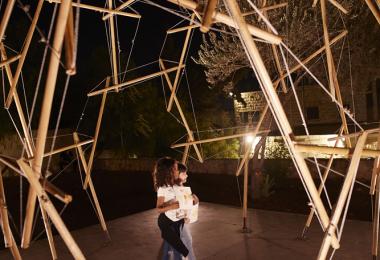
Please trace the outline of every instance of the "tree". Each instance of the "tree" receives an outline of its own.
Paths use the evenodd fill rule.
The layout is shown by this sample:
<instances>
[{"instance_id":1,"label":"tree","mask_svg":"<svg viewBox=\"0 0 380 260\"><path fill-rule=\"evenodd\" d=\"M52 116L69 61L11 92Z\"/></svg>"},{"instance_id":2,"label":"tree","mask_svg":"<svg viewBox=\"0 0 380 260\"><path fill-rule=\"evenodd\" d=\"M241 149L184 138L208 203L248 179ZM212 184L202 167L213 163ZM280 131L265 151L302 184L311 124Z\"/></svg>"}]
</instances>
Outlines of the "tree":
<instances>
[{"instance_id":1,"label":"tree","mask_svg":"<svg viewBox=\"0 0 380 260\"><path fill-rule=\"evenodd\" d=\"M267 11L266 15L285 43L299 58L306 58L323 44L323 34L319 2L316 7L312 7L312 2L308 0L289 0L286 8L279 8ZM239 78L234 77L240 72L251 73L253 72L245 69L250 65L235 31L225 26L221 26L221 30L227 33L211 32L203 36L203 42L196 62L204 66L207 80L211 85L218 86L226 92L233 91ZM336 36L338 32L347 29L350 35L356 36L351 38L351 53L359 53L368 52L367 48L361 48L362 38L356 37L365 33L376 31L378 36L379 28L365 5L352 0L339 1L349 11L348 15L341 14L336 7L327 2L328 16L328 26L331 38ZM267 69L273 79L278 78L278 73L274 63L273 54L269 44L257 42L257 44ZM265 30L269 30L263 20L257 15L251 15L245 18L250 23ZM344 67L338 72L343 72L340 80L349 80L347 66L349 62L345 60L340 64ZM279 3L279 1L264 1L258 0L253 2L259 7L270 6ZM313 71L318 76L324 75L325 69L319 61L318 66L314 66ZM340 53L339 48L343 47L341 43L334 46L333 52L336 63L339 59ZM242 12L253 11L245 1L239 1ZM292 74L294 81L304 76L304 72ZM291 68L297 61L291 58L287 60ZM369 55L356 55L359 60L365 60ZM366 42L368 46L376 47L376 41ZM226 12L225 7L220 4L219 11ZM286 70L282 61L281 62L282 71ZM282 55L278 50L280 61ZM373 34L368 37L373 38Z\"/></svg>"}]
</instances>

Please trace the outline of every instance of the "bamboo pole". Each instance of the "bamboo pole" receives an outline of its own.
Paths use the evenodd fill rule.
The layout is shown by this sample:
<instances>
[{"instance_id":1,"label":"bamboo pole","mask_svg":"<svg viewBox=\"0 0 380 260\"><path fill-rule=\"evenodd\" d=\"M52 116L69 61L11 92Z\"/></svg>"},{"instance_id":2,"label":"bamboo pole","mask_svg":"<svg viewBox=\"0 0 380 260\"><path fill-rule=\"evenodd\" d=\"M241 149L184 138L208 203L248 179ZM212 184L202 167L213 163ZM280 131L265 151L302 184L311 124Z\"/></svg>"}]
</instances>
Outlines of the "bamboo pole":
<instances>
[{"instance_id":1,"label":"bamboo pole","mask_svg":"<svg viewBox=\"0 0 380 260\"><path fill-rule=\"evenodd\" d=\"M190 144L186 145L185 146L185 147L181 162L184 164L186 164L186 160L187 162L190 146ZM190 141L190 137L188 135L187 140L188 143Z\"/></svg>"},{"instance_id":2,"label":"bamboo pole","mask_svg":"<svg viewBox=\"0 0 380 260\"><path fill-rule=\"evenodd\" d=\"M282 40L280 37L267 32L252 25L248 25L248 29L251 35L255 36L259 38L267 41L274 44L280 44ZM232 27L237 28L232 18L225 14L218 12L214 12L213 20L214 18L215 22L218 22L223 23L227 25ZM166 0L172 3L194 11L195 11L197 7L197 3L193 1L189 0Z\"/></svg>"},{"instance_id":3,"label":"bamboo pole","mask_svg":"<svg viewBox=\"0 0 380 260\"><path fill-rule=\"evenodd\" d=\"M0 215L1 225L3 230L4 240L4 244L6 248L8 248L12 246L11 232L9 224L8 212L7 207L3 183L2 172L0 168Z\"/></svg>"},{"instance_id":4,"label":"bamboo pole","mask_svg":"<svg viewBox=\"0 0 380 260\"><path fill-rule=\"evenodd\" d=\"M83 189L87 189L88 183L89 182L92 169L95 152L96 147L100 130L101 123L107 96L107 92L103 92L101 104L99 110L97 122L95 130L94 138L94 142L91 150L89 159L88 166L86 173L86 177L83 185ZM107 77L106 82L105 88L109 87L110 81L110 77Z\"/></svg>"},{"instance_id":5,"label":"bamboo pole","mask_svg":"<svg viewBox=\"0 0 380 260\"><path fill-rule=\"evenodd\" d=\"M24 44L15 74L14 75L13 81L6 100L5 105L5 109L9 109L10 106L13 98L13 96L16 91L17 84L20 76L21 75L21 71L29 49L30 45L40 14L44 1L45 0L39 0L36 8L35 13L28 31Z\"/></svg>"},{"instance_id":6,"label":"bamboo pole","mask_svg":"<svg viewBox=\"0 0 380 260\"><path fill-rule=\"evenodd\" d=\"M244 232L248 231L247 222L247 213L248 195L248 166L249 160L246 160L244 164L244 177L243 196L243 232ZM249 154L251 151L252 145L248 144L243 144L245 145L245 149L248 150Z\"/></svg>"},{"instance_id":7,"label":"bamboo pole","mask_svg":"<svg viewBox=\"0 0 380 260\"><path fill-rule=\"evenodd\" d=\"M340 3L335 0L328 0L328 1L342 12L345 14L348 14L348 10L343 7Z\"/></svg>"},{"instance_id":8,"label":"bamboo pole","mask_svg":"<svg viewBox=\"0 0 380 260\"><path fill-rule=\"evenodd\" d=\"M212 23L212 21L214 14L218 1L219 0L208 0L206 4L205 10L202 21L201 28L200 26L200 31L203 33L207 33L209 30Z\"/></svg>"},{"instance_id":9,"label":"bamboo pole","mask_svg":"<svg viewBox=\"0 0 380 260\"><path fill-rule=\"evenodd\" d=\"M375 6L371 0L365 0L366 3L372 13L379 24L380 24L380 10Z\"/></svg>"},{"instance_id":10,"label":"bamboo pole","mask_svg":"<svg viewBox=\"0 0 380 260\"><path fill-rule=\"evenodd\" d=\"M2 42L3 38L4 35L10 18L15 2L15 0L8 0L3 16L1 21L0 28L0 42Z\"/></svg>"},{"instance_id":11,"label":"bamboo pole","mask_svg":"<svg viewBox=\"0 0 380 260\"><path fill-rule=\"evenodd\" d=\"M27 177L30 184L33 188L37 194L40 199L41 205L46 211L66 245L71 253L75 259L85 259L83 254L71 235L48 196L39 182L35 172L20 158L17 162L24 173Z\"/></svg>"},{"instance_id":12,"label":"bamboo pole","mask_svg":"<svg viewBox=\"0 0 380 260\"><path fill-rule=\"evenodd\" d=\"M136 1L137 0L129 0L125 2L118 7L113 10L117 11L120 11L132 4L132 3ZM102 17L103 20L106 20L115 14L112 13L110 13Z\"/></svg>"},{"instance_id":13,"label":"bamboo pole","mask_svg":"<svg viewBox=\"0 0 380 260\"><path fill-rule=\"evenodd\" d=\"M53 260L57 260L58 258L54 242L53 233L52 235L51 226L49 220L49 218L44 208L41 208L41 213L44 225L48 239L49 246L52 257ZM42 202L40 197L38 197L39 204L42 206Z\"/></svg>"},{"instance_id":14,"label":"bamboo pole","mask_svg":"<svg viewBox=\"0 0 380 260\"><path fill-rule=\"evenodd\" d=\"M67 194L50 182L48 180L44 179L39 179L40 184L41 184L45 191L49 193L61 201L66 204L70 203L72 200L72 196L68 194Z\"/></svg>"},{"instance_id":15,"label":"bamboo pole","mask_svg":"<svg viewBox=\"0 0 380 260\"><path fill-rule=\"evenodd\" d=\"M263 122L269 107L266 105L260 115L259 121L258 122L252 135L253 140L255 139ZM248 160L249 156L249 150L246 150L244 155L237 170L235 174L237 176L239 176L245 162ZM270 132L268 131L263 131L266 132Z\"/></svg>"},{"instance_id":16,"label":"bamboo pole","mask_svg":"<svg viewBox=\"0 0 380 260\"><path fill-rule=\"evenodd\" d=\"M320 197L319 196L314 182L305 161L295 148L292 140L294 135L278 96L273 86L272 82L266 69L262 59L252 38L239 8L235 0L226 0L224 1L239 29L239 36L241 40L246 48L247 55L251 63L251 66L255 68L262 83L263 91L265 94L267 101L271 108L272 112L276 118L286 144L287 144L293 157L293 159L303 178L312 200L320 217L323 229L327 229L329 222L329 217ZM332 237L333 248L339 248L339 243L334 233Z\"/></svg>"},{"instance_id":17,"label":"bamboo pole","mask_svg":"<svg viewBox=\"0 0 380 260\"><path fill-rule=\"evenodd\" d=\"M115 35L114 22L114 18L112 15L109 19L109 26L111 42L112 63L112 79L113 85L117 85L119 83L118 76L118 65L116 53L116 44ZM108 0L108 7L112 10L113 0ZM116 92L120 91L118 90L120 89L116 88Z\"/></svg>"},{"instance_id":18,"label":"bamboo pole","mask_svg":"<svg viewBox=\"0 0 380 260\"><path fill-rule=\"evenodd\" d=\"M279 60L277 48L276 46L272 44L271 46L273 55L275 59L275 63L278 74L279 72L281 86L284 93L286 93L288 92L287 87L284 80L284 74L281 68L280 60Z\"/></svg>"},{"instance_id":19,"label":"bamboo pole","mask_svg":"<svg viewBox=\"0 0 380 260\"><path fill-rule=\"evenodd\" d=\"M181 27L168 30L167 29L167 34L171 34L183 31L190 29L192 29L200 27L200 25L196 24L192 24L194 25L190 25Z\"/></svg>"},{"instance_id":20,"label":"bamboo pole","mask_svg":"<svg viewBox=\"0 0 380 260\"><path fill-rule=\"evenodd\" d=\"M258 9L262 12L273 10L279 8L285 7L289 4L286 2L282 3L269 6L266 6ZM243 13L242 16L244 17L250 15L258 13L255 11L248 11L250 12Z\"/></svg>"},{"instance_id":21,"label":"bamboo pole","mask_svg":"<svg viewBox=\"0 0 380 260\"><path fill-rule=\"evenodd\" d=\"M314 145L302 144L295 144L295 146L296 150L300 152L318 154L322 153L327 154L335 154L344 156L348 157L352 154L352 150L348 148L332 147ZM374 150L364 149L362 153L363 158L364 157L375 157L380 156L380 150Z\"/></svg>"},{"instance_id":22,"label":"bamboo pole","mask_svg":"<svg viewBox=\"0 0 380 260\"><path fill-rule=\"evenodd\" d=\"M75 75L76 73L75 51L76 47L74 33L74 25L73 8L70 8L69 16L68 19L66 27L65 35L64 39L65 55L66 74L71 75Z\"/></svg>"},{"instance_id":23,"label":"bamboo pole","mask_svg":"<svg viewBox=\"0 0 380 260\"><path fill-rule=\"evenodd\" d=\"M16 90L14 94L14 98L17 112L18 113L21 124L23 131L27 148L26 150L28 154L29 157L32 157L34 154L33 150L34 150L32 139L32 138L29 131L27 121L26 123L24 112L23 114L23 109L20 102L19 97ZM5 64L5 69L10 86L11 85L13 81L13 77L11 69L9 65L10 64ZM2 60L6 60L7 59L7 55L3 44L1 42L0 44L0 51Z\"/></svg>"},{"instance_id":24,"label":"bamboo pole","mask_svg":"<svg viewBox=\"0 0 380 260\"><path fill-rule=\"evenodd\" d=\"M1 62L0 63L0 68L4 67L4 66L8 65L13 62L16 61L21 58L21 57L20 53L19 55L17 55L11 58L4 60Z\"/></svg>"},{"instance_id":25,"label":"bamboo pole","mask_svg":"<svg viewBox=\"0 0 380 260\"><path fill-rule=\"evenodd\" d=\"M318 190L319 196L322 192L324 187L325 187L325 183L329 174L333 162L334 156L332 155L330 155L330 157L324 171L320 185L318 188ZM306 233L311 224L311 222L313 218L315 212L313 207L311 207L309 214L302 233L301 237L305 238ZM339 131L339 135L341 135L343 132L343 126L342 126ZM335 148L337 145L339 140L336 140L334 146Z\"/></svg>"},{"instance_id":26,"label":"bamboo pole","mask_svg":"<svg viewBox=\"0 0 380 260\"><path fill-rule=\"evenodd\" d=\"M332 141L340 139L343 139L359 136L364 132L362 131L358 131L360 132L356 132L348 134L344 134L339 136L333 137L327 139L328 141ZM365 130L366 131L368 135L376 133L379 133L380 135L380 128L375 128L371 129ZM380 149L380 146L379 147Z\"/></svg>"},{"instance_id":27,"label":"bamboo pole","mask_svg":"<svg viewBox=\"0 0 380 260\"><path fill-rule=\"evenodd\" d=\"M174 101L176 105L181 118L184 126L188 134L190 142L194 141L194 138L193 133L190 128L188 124L185 116L183 112L180 104L176 95L174 95ZM201 155L197 145L196 144L192 144L199 160L201 162L203 162L203 159ZM164 73L164 76L169 88L169 90L172 90L173 89L172 84L169 77L167 73ZM166 71L165 68L163 61L160 59L159 58L159 63L162 69L164 69L164 71Z\"/></svg>"},{"instance_id":28,"label":"bamboo pole","mask_svg":"<svg viewBox=\"0 0 380 260\"><path fill-rule=\"evenodd\" d=\"M131 80L121 83L117 85L112 86L99 90L88 93L87 96L93 96L101 94L105 92L107 92L118 89L119 88L134 84L150 79L163 75L163 74L172 72L177 70L178 66L176 66L169 69L161 71L147 75ZM179 67L182 68L186 67L183 65Z\"/></svg>"},{"instance_id":29,"label":"bamboo pole","mask_svg":"<svg viewBox=\"0 0 380 260\"><path fill-rule=\"evenodd\" d=\"M6 200L1 169L0 172L0 224L3 231L4 237L4 243L5 247L10 249L12 255L15 260L21 260L21 257L16 243L9 224L8 213L6 202Z\"/></svg>"},{"instance_id":30,"label":"bamboo pole","mask_svg":"<svg viewBox=\"0 0 380 260\"><path fill-rule=\"evenodd\" d=\"M370 195L374 195L375 194L375 190L377 182L377 178L379 178L380 168L380 156L379 156L375 158L373 166L372 171L371 181ZM378 134L377 145L377 149L379 149L380 147L380 131Z\"/></svg>"},{"instance_id":31,"label":"bamboo pole","mask_svg":"<svg viewBox=\"0 0 380 260\"><path fill-rule=\"evenodd\" d=\"M325 232L325 235L318 255L318 259L325 260L329 249L332 242L331 240L336 233L336 229L338 224L345 204L348 203L347 198L350 191L352 185L355 180L360 161L361 154L365 145L367 137L367 133L363 132L362 136L360 136L356 145L350 164L347 174L340 193L338 200L329 224Z\"/></svg>"},{"instance_id":32,"label":"bamboo pole","mask_svg":"<svg viewBox=\"0 0 380 260\"><path fill-rule=\"evenodd\" d=\"M249 132L237 134L225 136L213 138L200 140L198 141L187 141L186 143L182 143L171 145L171 148L175 148L182 147L189 145L195 144L199 144L212 142L219 141L236 138L243 137L256 134L255 133L255 131L250 131L252 132ZM258 131L257 134L263 134L269 132L269 130L264 130L266 131Z\"/></svg>"},{"instance_id":33,"label":"bamboo pole","mask_svg":"<svg viewBox=\"0 0 380 260\"><path fill-rule=\"evenodd\" d=\"M103 13L118 15L134 18L141 18L141 15L131 13L123 12L105 8L84 4L73 2L72 5L74 7L78 7L84 9L95 11ZM57 3L61 4L63 2L60 0L44 0L47 1L50 3Z\"/></svg>"},{"instance_id":34,"label":"bamboo pole","mask_svg":"<svg viewBox=\"0 0 380 260\"><path fill-rule=\"evenodd\" d=\"M64 147L58 149L44 154L43 157L45 157L59 153L65 151L77 148L77 147L92 143L94 142L94 139L88 139L90 140L80 142L80 143L75 144Z\"/></svg>"},{"instance_id":35,"label":"bamboo pole","mask_svg":"<svg viewBox=\"0 0 380 260\"><path fill-rule=\"evenodd\" d=\"M71 7L71 0L67 0L62 3L59 10L56 26L53 45L52 47L54 51L50 54L50 63L47 76L44 96L41 111L36 143L35 158L32 163L32 167L37 179L40 175L42 165L47 133L52 104L58 72L61 53L65 29L69 11ZM22 240L22 247L26 249L29 245L31 237L32 225L33 222L36 198L36 192L32 186L29 189L24 228Z\"/></svg>"},{"instance_id":36,"label":"bamboo pole","mask_svg":"<svg viewBox=\"0 0 380 260\"><path fill-rule=\"evenodd\" d=\"M304 66L305 65L320 54L324 51L326 47L324 46L323 46L301 62ZM342 32L330 41L330 46L331 46L341 39L345 36L347 35L348 31L347 32L346 30ZM298 64L289 70L289 72L290 74L296 71L301 68L302 68L302 64ZM288 76L285 72L284 76L274 81L273 84L276 85L280 82L280 80L287 77Z\"/></svg>"},{"instance_id":37,"label":"bamboo pole","mask_svg":"<svg viewBox=\"0 0 380 260\"><path fill-rule=\"evenodd\" d=\"M172 85L171 94L168 103L167 111L170 112L172 108L174 96L176 93L177 88L179 84L179 78L181 70L180 66L181 67L184 63L184 60L186 52L188 46L192 28L188 28L182 50L178 66L179 66L176 72L176 76L175 77L174 82ZM190 22L190 25L192 25L194 18L194 16L196 15L192 14ZM215 1L213 0L212 0L210 1Z\"/></svg>"},{"instance_id":38,"label":"bamboo pole","mask_svg":"<svg viewBox=\"0 0 380 260\"><path fill-rule=\"evenodd\" d=\"M374 214L372 222L372 253L373 259L377 259L378 254L379 234L380 206L380 193L379 195L380 189L380 178L376 178L375 198L375 205Z\"/></svg>"},{"instance_id":39,"label":"bamboo pole","mask_svg":"<svg viewBox=\"0 0 380 260\"><path fill-rule=\"evenodd\" d=\"M93 197L94 202L98 215L102 229L107 233L108 237L109 238L110 238L104 218L98 199L96 193L91 177L89 179L89 183L90 191ZM77 146L77 150L79 154L80 160L82 164L84 170L86 174L87 177L88 173L88 171L87 173L88 167L85 158L84 153L81 146ZM79 143L79 139L78 135L75 131L73 134L74 141L75 143Z\"/></svg>"},{"instance_id":40,"label":"bamboo pole","mask_svg":"<svg viewBox=\"0 0 380 260\"><path fill-rule=\"evenodd\" d=\"M335 98L335 97L334 74L334 72L335 74L333 62L334 63L332 54L329 41L329 35L327 25L326 5L325 0L320 0L321 8L322 21L324 36L325 51L326 53L329 81L330 90L330 94Z\"/></svg>"}]
</instances>

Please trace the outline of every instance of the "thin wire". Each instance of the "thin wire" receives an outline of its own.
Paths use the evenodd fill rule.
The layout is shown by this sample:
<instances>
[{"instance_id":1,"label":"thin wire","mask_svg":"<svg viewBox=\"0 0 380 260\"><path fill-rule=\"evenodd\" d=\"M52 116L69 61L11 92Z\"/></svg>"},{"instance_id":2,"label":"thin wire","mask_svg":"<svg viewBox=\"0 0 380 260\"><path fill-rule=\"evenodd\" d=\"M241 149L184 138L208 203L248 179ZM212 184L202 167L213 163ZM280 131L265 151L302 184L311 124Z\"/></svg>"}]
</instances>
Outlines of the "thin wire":
<instances>
[{"instance_id":1,"label":"thin wire","mask_svg":"<svg viewBox=\"0 0 380 260\"><path fill-rule=\"evenodd\" d=\"M48 48L48 44L50 41L54 23L57 11L58 4L55 4L54 7L51 21L47 39L46 40L46 44L44 50L43 59L42 57L41 65L37 82L35 90L35 96L34 94L30 115L30 119L28 125L28 129L32 134L31 125L34 113L34 111L40 86L41 82L47 55Z\"/></svg>"},{"instance_id":2,"label":"thin wire","mask_svg":"<svg viewBox=\"0 0 380 260\"><path fill-rule=\"evenodd\" d=\"M61 119L62 111L63 113L63 108L65 101L68 88L71 76L69 75L67 75L65 84L64 88L64 92L63 92L60 106L57 120L52 141L50 152L52 152L53 151L55 146L56 136L57 135ZM46 171L48 171L50 167L52 155L50 155L48 159L47 168L46 166Z\"/></svg>"},{"instance_id":3,"label":"thin wire","mask_svg":"<svg viewBox=\"0 0 380 260\"><path fill-rule=\"evenodd\" d=\"M358 122L352 116L343 106L343 105L338 102L335 97L331 95L331 94L323 85L308 68L301 62L298 58L284 43L280 43L291 55L309 74L318 84L331 98L333 102L335 102L354 123L359 127L361 131L365 131L364 130Z\"/></svg>"},{"instance_id":4,"label":"thin wire","mask_svg":"<svg viewBox=\"0 0 380 260\"><path fill-rule=\"evenodd\" d=\"M283 61L284 64L287 72L290 83L296 102L297 107L299 111L300 117L301 115L302 125L303 125L307 135L308 136L310 135L305 118L302 109L296 90L294 84L293 80L290 73L289 66L285 58L284 52L281 45L279 47ZM332 207L330 199L325 184L324 186L324 181L316 158L314 154L313 158L316 163L316 166L319 177L323 186L323 188L328 204L331 210Z\"/></svg>"}]
</instances>

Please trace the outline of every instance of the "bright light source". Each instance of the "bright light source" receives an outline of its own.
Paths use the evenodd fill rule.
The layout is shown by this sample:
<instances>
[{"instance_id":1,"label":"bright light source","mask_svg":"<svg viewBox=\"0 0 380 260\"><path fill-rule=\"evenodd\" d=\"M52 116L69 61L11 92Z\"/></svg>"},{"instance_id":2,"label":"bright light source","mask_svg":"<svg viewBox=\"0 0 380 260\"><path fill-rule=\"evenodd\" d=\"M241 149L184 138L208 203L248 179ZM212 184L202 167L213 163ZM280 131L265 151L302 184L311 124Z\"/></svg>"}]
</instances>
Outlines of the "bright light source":
<instances>
[{"instance_id":1,"label":"bright light source","mask_svg":"<svg viewBox=\"0 0 380 260\"><path fill-rule=\"evenodd\" d=\"M249 135L245 137L245 141L248 143L252 143L253 141L253 136Z\"/></svg>"},{"instance_id":2,"label":"bright light source","mask_svg":"<svg viewBox=\"0 0 380 260\"><path fill-rule=\"evenodd\" d=\"M233 96L233 92L229 92L229 96L233 97L231 96Z\"/></svg>"}]
</instances>

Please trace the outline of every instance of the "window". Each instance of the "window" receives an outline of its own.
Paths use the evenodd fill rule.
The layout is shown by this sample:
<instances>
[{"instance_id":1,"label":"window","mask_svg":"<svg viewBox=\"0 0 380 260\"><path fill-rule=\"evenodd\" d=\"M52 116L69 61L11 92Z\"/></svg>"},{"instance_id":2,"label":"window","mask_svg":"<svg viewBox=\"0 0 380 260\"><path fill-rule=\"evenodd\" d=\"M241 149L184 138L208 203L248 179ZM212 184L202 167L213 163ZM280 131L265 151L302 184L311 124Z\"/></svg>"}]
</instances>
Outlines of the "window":
<instances>
[{"instance_id":1,"label":"window","mask_svg":"<svg viewBox=\"0 0 380 260\"><path fill-rule=\"evenodd\" d=\"M308 120L315 120L319 119L319 108L317 107L310 107L306 108L306 115Z\"/></svg>"},{"instance_id":2,"label":"window","mask_svg":"<svg viewBox=\"0 0 380 260\"><path fill-rule=\"evenodd\" d=\"M240 122L243 124L248 123L248 112L240 112Z\"/></svg>"}]
</instances>

